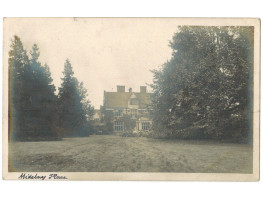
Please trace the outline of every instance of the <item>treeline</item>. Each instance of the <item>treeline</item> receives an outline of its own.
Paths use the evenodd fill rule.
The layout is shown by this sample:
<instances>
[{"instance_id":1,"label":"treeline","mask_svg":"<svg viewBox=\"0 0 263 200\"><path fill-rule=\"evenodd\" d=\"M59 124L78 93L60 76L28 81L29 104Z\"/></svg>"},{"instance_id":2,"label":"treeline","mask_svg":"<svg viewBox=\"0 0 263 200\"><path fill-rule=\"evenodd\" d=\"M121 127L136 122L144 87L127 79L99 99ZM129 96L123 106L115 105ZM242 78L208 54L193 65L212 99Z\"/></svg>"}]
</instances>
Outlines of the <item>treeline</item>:
<instances>
[{"instance_id":1,"label":"treeline","mask_svg":"<svg viewBox=\"0 0 263 200\"><path fill-rule=\"evenodd\" d=\"M56 89L52 82L53 81L47 64L42 65L39 61L40 52L38 47L35 43L28 55L22 44L21 39L17 36L14 37L11 41L8 64L9 64L9 110L8 114L9 120L9 140L55 140L63 137L82 136L88 136L90 128L89 119L94 114L94 108L92 107L87 99L87 91L79 81L74 77L74 73L69 59L65 63L61 87L59 89L58 95L55 94Z\"/></svg>"},{"instance_id":2,"label":"treeline","mask_svg":"<svg viewBox=\"0 0 263 200\"><path fill-rule=\"evenodd\" d=\"M171 59L164 64L160 70L153 71L154 77L154 83L151 85L154 91L153 100L153 129L156 134L163 134L170 137L192 139L198 138L203 139L209 138L222 140L239 141L245 142L252 141L252 132L253 82L253 44L254 32L253 27L206 27L180 26L178 32L174 35L170 45L173 51Z\"/></svg>"}]
</instances>

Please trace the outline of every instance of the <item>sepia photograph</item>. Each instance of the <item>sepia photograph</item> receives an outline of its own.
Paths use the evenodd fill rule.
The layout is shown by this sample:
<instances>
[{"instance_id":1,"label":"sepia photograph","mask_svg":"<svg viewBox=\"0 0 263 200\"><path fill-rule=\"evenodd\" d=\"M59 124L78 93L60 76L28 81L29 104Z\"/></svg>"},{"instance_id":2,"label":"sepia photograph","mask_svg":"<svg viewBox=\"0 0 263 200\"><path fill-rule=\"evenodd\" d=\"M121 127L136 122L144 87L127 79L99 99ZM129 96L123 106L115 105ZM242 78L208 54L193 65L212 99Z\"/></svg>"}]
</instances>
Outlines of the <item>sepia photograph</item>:
<instances>
[{"instance_id":1,"label":"sepia photograph","mask_svg":"<svg viewBox=\"0 0 263 200\"><path fill-rule=\"evenodd\" d=\"M4 83L3 96L3 178L15 180L166 180L259 181L259 175L260 53L260 20L251 18L79 18L4 18L3 79Z\"/></svg>"}]
</instances>

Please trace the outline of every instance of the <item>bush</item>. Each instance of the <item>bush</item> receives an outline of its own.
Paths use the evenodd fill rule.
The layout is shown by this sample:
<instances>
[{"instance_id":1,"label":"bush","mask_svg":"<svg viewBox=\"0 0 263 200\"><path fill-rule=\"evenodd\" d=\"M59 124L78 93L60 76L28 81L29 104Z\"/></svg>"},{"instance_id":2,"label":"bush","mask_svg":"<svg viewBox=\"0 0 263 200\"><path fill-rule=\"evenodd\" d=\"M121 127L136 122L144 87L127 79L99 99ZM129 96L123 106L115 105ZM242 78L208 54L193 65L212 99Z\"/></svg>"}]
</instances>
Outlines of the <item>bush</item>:
<instances>
[{"instance_id":1,"label":"bush","mask_svg":"<svg viewBox=\"0 0 263 200\"><path fill-rule=\"evenodd\" d=\"M124 131L121 136L124 137L151 137L152 135L152 131L148 130L144 130L146 131Z\"/></svg>"}]
</instances>

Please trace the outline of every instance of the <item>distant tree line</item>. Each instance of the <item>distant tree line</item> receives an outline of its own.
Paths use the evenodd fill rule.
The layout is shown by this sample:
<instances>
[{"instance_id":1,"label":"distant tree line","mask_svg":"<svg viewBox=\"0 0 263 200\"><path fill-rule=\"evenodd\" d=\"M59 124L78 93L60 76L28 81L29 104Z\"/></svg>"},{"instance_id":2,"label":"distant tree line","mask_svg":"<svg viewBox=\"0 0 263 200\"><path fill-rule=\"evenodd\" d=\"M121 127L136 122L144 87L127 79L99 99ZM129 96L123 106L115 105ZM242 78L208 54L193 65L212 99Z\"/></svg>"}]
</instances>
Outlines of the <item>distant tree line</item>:
<instances>
[{"instance_id":1,"label":"distant tree line","mask_svg":"<svg viewBox=\"0 0 263 200\"><path fill-rule=\"evenodd\" d=\"M160 70L154 70L154 83L151 85L154 91L153 98L153 126L154 132L170 137L191 139L200 138L202 139L209 138L234 141L252 141L252 135L253 79L253 61L254 57L253 46L254 31L253 27L214 27L180 26L178 32L174 34L170 46L173 51L171 59L165 63Z\"/></svg>"},{"instance_id":2,"label":"distant tree line","mask_svg":"<svg viewBox=\"0 0 263 200\"><path fill-rule=\"evenodd\" d=\"M20 38L16 35L11 41L8 64L9 64L9 110L8 114L9 120L9 140L54 140L62 138L60 137L82 136L86 136L89 134L90 126L89 120L92 116L94 112L94 108L92 107L87 99L87 91L79 81L73 76L74 74L70 61L66 60L64 67L62 82L58 95L55 94L56 89L52 82L51 74L47 64L42 65L39 61L40 52L38 46L34 44L29 56L24 48Z\"/></svg>"}]
</instances>

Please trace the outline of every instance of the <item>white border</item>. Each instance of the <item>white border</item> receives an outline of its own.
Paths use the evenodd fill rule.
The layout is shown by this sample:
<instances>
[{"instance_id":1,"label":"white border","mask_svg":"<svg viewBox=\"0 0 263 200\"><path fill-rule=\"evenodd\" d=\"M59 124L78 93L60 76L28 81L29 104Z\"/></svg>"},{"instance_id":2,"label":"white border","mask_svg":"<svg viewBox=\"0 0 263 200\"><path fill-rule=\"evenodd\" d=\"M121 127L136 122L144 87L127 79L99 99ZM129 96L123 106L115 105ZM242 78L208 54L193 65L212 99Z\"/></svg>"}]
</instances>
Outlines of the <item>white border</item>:
<instances>
[{"instance_id":1,"label":"white border","mask_svg":"<svg viewBox=\"0 0 263 200\"><path fill-rule=\"evenodd\" d=\"M125 199L129 200L140 199L197 199L208 200L237 199L241 200L254 199L263 199L263 195L262 191L263 185L263 181L254 183L248 182L244 183L228 182L135 182L93 182L36 182L29 182L7 181L0 180L1 198L6 199L38 199L43 200L48 198L57 199L115 199ZM263 18L262 6L262 2L258 0L242 1L235 1L223 0L219 1L203 0L187 0L183 1L169 0L156 1L152 5L149 1L135 0L126 0L111 1L107 0L87 1L70 0L65 6L61 1L47 0L37 0L42 3L40 7L34 0L23 1L19 0L9 0L0 2L0 17L51 17L62 16L69 17L73 16L90 17L183 17L258 17ZM2 48L0 48L0 61L2 64ZM0 39L3 38L2 29L0 29ZM2 70L1 68L0 82L2 83ZM0 21L0 26L3 27L2 19ZM0 148L0 154L2 154L2 148ZM109 3L104 6L104 2ZM263 169L262 164L260 169ZM1 97L0 102L2 103Z\"/></svg>"}]
</instances>

